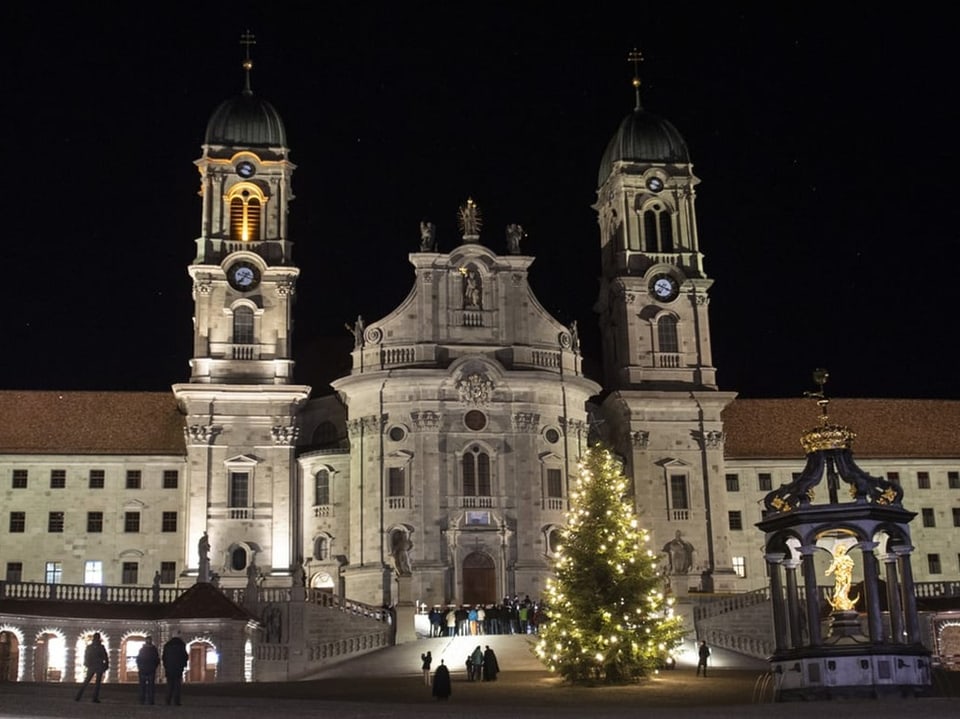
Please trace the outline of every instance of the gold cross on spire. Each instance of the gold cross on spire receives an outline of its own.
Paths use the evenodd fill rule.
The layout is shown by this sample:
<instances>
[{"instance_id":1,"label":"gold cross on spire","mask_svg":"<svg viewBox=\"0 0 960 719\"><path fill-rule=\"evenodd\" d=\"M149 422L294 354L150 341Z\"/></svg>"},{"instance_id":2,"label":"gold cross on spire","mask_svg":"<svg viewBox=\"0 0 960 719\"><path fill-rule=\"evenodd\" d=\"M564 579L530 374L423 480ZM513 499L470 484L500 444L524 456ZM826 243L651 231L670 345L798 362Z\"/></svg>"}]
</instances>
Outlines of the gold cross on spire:
<instances>
[{"instance_id":1,"label":"gold cross on spire","mask_svg":"<svg viewBox=\"0 0 960 719\"><path fill-rule=\"evenodd\" d=\"M244 60L242 66L245 72L245 77L244 94L252 94L251 81L251 71L253 67L253 63L250 50L251 46L256 44L255 37L248 29L241 36L240 43L244 48Z\"/></svg>"},{"instance_id":2,"label":"gold cross on spire","mask_svg":"<svg viewBox=\"0 0 960 719\"><path fill-rule=\"evenodd\" d=\"M639 65L643 60L642 52L635 48L628 54L628 62L632 62L634 69L634 76L632 82L635 92L635 101L636 105L635 109L639 110L641 106L639 90L641 83L639 75Z\"/></svg>"}]
</instances>

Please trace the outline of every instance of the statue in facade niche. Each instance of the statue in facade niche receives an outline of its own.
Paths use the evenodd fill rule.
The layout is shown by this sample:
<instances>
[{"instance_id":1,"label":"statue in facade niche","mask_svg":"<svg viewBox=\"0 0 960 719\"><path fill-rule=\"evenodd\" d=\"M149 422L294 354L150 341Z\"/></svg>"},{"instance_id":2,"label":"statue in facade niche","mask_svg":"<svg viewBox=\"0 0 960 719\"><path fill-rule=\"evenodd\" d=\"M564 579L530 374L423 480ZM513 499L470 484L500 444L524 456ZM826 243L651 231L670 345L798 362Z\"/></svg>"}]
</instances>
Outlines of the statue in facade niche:
<instances>
[{"instance_id":1,"label":"statue in facade niche","mask_svg":"<svg viewBox=\"0 0 960 719\"><path fill-rule=\"evenodd\" d=\"M682 539L680 530L677 530L674 539L665 544L662 551L667 554L668 562L668 570L669 574L676 575L686 574L693 568L693 556L694 548L692 544Z\"/></svg>"},{"instance_id":2,"label":"statue in facade niche","mask_svg":"<svg viewBox=\"0 0 960 719\"><path fill-rule=\"evenodd\" d=\"M478 270L471 268L463 271L464 282L463 287L463 303L464 309L482 309L482 279Z\"/></svg>"},{"instance_id":3,"label":"statue in facade niche","mask_svg":"<svg viewBox=\"0 0 960 719\"><path fill-rule=\"evenodd\" d=\"M398 576L411 576L411 569L410 552L413 548L413 544L406 532L399 530L395 530L391 535L391 551L394 561L395 570Z\"/></svg>"}]
</instances>

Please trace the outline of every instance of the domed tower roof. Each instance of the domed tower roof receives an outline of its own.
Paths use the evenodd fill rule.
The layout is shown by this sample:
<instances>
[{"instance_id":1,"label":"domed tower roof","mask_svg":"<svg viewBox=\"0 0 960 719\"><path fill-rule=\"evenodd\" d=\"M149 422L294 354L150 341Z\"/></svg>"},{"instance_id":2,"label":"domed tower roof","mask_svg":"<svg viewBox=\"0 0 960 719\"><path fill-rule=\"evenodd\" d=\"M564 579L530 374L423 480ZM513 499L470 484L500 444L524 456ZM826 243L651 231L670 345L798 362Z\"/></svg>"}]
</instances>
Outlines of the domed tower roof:
<instances>
[{"instance_id":1,"label":"domed tower roof","mask_svg":"<svg viewBox=\"0 0 960 719\"><path fill-rule=\"evenodd\" d=\"M621 123L608 144L600 165L598 180L598 185L602 185L609 176L615 163L619 161L654 163L690 163L689 154L685 141L676 128L667 120L643 110L639 105Z\"/></svg>"},{"instance_id":2,"label":"domed tower roof","mask_svg":"<svg viewBox=\"0 0 960 719\"><path fill-rule=\"evenodd\" d=\"M270 103L256 96L247 87L240 96L223 101L213 113L207 125L204 144L255 147L286 147L286 135L284 125L278 112Z\"/></svg>"}]
</instances>

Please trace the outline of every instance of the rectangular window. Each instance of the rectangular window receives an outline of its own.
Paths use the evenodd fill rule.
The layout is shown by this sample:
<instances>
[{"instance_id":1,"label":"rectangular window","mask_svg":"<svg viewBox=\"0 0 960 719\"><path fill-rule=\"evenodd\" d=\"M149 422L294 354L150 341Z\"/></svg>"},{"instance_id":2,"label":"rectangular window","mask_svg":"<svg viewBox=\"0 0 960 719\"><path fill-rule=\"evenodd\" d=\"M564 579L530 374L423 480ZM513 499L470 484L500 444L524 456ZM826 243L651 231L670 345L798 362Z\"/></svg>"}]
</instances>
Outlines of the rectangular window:
<instances>
[{"instance_id":1,"label":"rectangular window","mask_svg":"<svg viewBox=\"0 0 960 719\"><path fill-rule=\"evenodd\" d=\"M405 496L405 472L403 467L390 467L388 471L388 496L394 497Z\"/></svg>"},{"instance_id":2,"label":"rectangular window","mask_svg":"<svg viewBox=\"0 0 960 719\"><path fill-rule=\"evenodd\" d=\"M25 532L25 512L21 511L10 511L9 533L21 533Z\"/></svg>"},{"instance_id":3,"label":"rectangular window","mask_svg":"<svg viewBox=\"0 0 960 719\"><path fill-rule=\"evenodd\" d=\"M918 489L931 489L929 473L924 471L917 472Z\"/></svg>"},{"instance_id":4,"label":"rectangular window","mask_svg":"<svg viewBox=\"0 0 960 719\"><path fill-rule=\"evenodd\" d=\"M125 585L136 585L138 582L138 562L122 562L122 570L121 583Z\"/></svg>"},{"instance_id":5,"label":"rectangular window","mask_svg":"<svg viewBox=\"0 0 960 719\"><path fill-rule=\"evenodd\" d=\"M12 488L15 489L27 488L28 480L28 470L24 469L14 469L12 475Z\"/></svg>"},{"instance_id":6,"label":"rectangular window","mask_svg":"<svg viewBox=\"0 0 960 719\"><path fill-rule=\"evenodd\" d=\"M63 533L64 529L65 519L64 512L60 511L50 511L48 517L48 532L53 533Z\"/></svg>"},{"instance_id":7,"label":"rectangular window","mask_svg":"<svg viewBox=\"0 0 960 719\"><path fill-rule=\"evenodd\" d=\"M103 511L92 511L87 513L87 533L103 533Z\"/></svg>"},{"instance_id":8,"label":"rectangular window","mask_svg":"<svg viewBox=\"0 0 960 719\"><path fill-rule=\"evenodd\" d=\"M162 519L161 528L162 532L176 532L177 530L178 513L175 511L165 511L162 515Z\"/></svg>"},{"instance_id":9,"label":"rectangular window","mask_svg":"<svg viewBox=\"0 0 960 719\"><path fill-rule=\"evenodd\" d=\"M899 485L900 479L899 472L893 471L886 473L887 480L892 483Z\"/></svg>"},{"instance_id":10,"label":"rectangular window","mask_svg":"<svg viewBox=\"0 0 960 719\"><path fill-rule=\"evenodd\" d=\"M249 477L248 473L244 472L230 472L229 501L229 506L235 508L244 508L248 507Z\"/></svg>"},{"instance_id":11,"label":"rectangular window","mask_svg":"<svg viewBox=\"0 0 960 719\"><path fill-rule=\"evenodd\" d=\"M739 531L743 529L742 516L741 511L729 511L728 513L729 527L731 531Z\"/></svg>"},{"instance_id":12,"label":"rectangular window","mask_svg":"<svg viewBox=\"0 0 960 719\"><path fill-rule=\"evenodd\" d=\"M178 488L179 480L179 470L163 470L162 485L163 489L174 489Z\"/></svg>"},{"instance_id":13,"label":"rectangular window","mask_svg":"<svg viewBox=\"0 0 960 719\"><path fill-rule=\"evenodd\" d=\"M562 473L560 469L551 469L547 469L547 497L552 498L562 498Z\"/></svg>"},{"instance_id":14,"label":"rectangular window","mask_svg":"<svg viewBox=\"0 0 960 719\"><path fill-rule=\"evenodd\" d=\"M51 470L50 487L52 489L61 489L66 487L66 470L57 469L55 470Z\"/></svg>"},{"instance_id":15,"label":"rectangular window","mask_svg":"<svg viewBox=\"0 0 960 719\"><path fill-rule=\"evenodd\" d=\"M685 475L670 475L670 488L671 508L674 510L689 510L689 503L687 489L687 480Z\"/></svg>"},{"instance_id":16,"label":"rectangular window","mask_svg":"<svg viewBox=\"0 0 960 719\"><path fill-rule=\"evenodd\" d=\"M22 562L8 562L6 566L6 582L11 583L18 583L22 581L23 567Z\"/></svg>"},{"instance_id":17,"label":"rectangular window","mask_svg":"<svg viewBox=\"0 0 960 719\"><path fill-rule=\"evenodd\" d=\"M46 584L58 584L62 582L62 566L61 562L55 561L49 561L45 563L44 578Z\"/></svg>"},{"instance_id":18,"label":"rectangular window","mask_svg":"<svg viewBox=\"0 0 960 719\"><path fill-rule=\"evenodd\" d=\"M954 506L952 509L953 522L953 526L960 527L960 508Z\"/></svg>"},{"instance_id":19,"label":"rectangular window","mask_svg":"<svg viewBox=\"0 0 960 719\"><path fill-rule=\"evenodd\" d=\"M772 491L772 477L771 473L758 473L758 489L761 491Z\"/></svg>"},{"instance_id":20,"label":"rectangular window","mask_svg":"<svg viewBox=\"0 0 960 719\"><path fill-rule=\"evenodd\" d=\"M91 469L89 473L89 489L103 489L105 485L105 471L101 469Z\"/></svg>"},{"instance_id":21,"label":"rectangular window","mask_svg":"<svg viewBox=\"0 0 960 719\"><path fill-rule=\"evenodd\" d=\"M315 476L315 505L318 506L330 505L330 472L326 469L320 469Z\"/></svg>"},{"instance_id":22,"label":"rectangular window","mask_svg":"<svg viewBox=\"0 0 960 719\"><path fill-rule=\"evenodd\" d=\"M732 473L728 473L725 475L726 487L727 492L739 492L739 478L738 474Z\"/></svg>"},{"instance_id":23,"label":"rectangular window","mask_svg":"<svg viewBox=\"0 0 960 719\"><path fill-rule=\"evenodd\" d=\"M84 562L84 584L91 585L103 585L103 563L99 560L88 560Z\"/></svg>"},{"instance_id":24,"label":"rectangular window","mask_svg":"<svg viewBox=\"0 0 960 719\"><path fill-rule=\"evenodd\" d=\"M142 474L141 470L127 470L126 475L126 489L140 489L142 481Z\"/></svg>"},{"instance_id":25,"label":"rectangular window","mask_svg":"<svg viewBox=\"0 0 960 719\"><path fill-rule=\"evenodd\" d=\"M933 508L922 508L921 511L922 519L922 523L924 527L935 527L935 514Z\"/></svg>"},{"instance_id":26,"label":"rectangular window","mask_svg":"<svg viewBox=\"0 0 960 719\"><path fill-rule=\"evenodd\" d=\"M129 533L139 533L140 529L140 512L132 511L126 511L124 518L124 532Z\"/></svg>"},{"instance_id":27,"label":"rectangular window","mask_svg":"<svg viewBox=\"0 0 960 719\"><path fill-rule=\"evenodd\" d=\"M928 566L928 573L932 575L935 574L940 574L942 570L941 567L940 555L936 553L927 554Z\"/></svg>"},{"instance_id":28,"label":"rectangular window","mask_svg":"<svg viewBox=\"0 0 960 719\"><path fill-rule=\"evenodd\" d=\"M731 558L734 571L736 575L742 578L746 578L745 561L745 557L741 556L735 556Z\"/></svg>"},{"instance_id":29,"label":"rectangular window","mask_svg":"<svg viewBox=\"0 0 960 719\"><path fill-rule=\"evenodd\" d=\"M160 580L162 584L173 584L176 580L176 563L171 561L162 561L160 567Z\"/></svg>"},{"instance_id":30,"label":"rectangular window","mask_svg":"<svg viewBox=\"0 0 960 719\"><path fill-rule=\"evenodd\" d=\"M960 489L960 472L956 471L948 471L947 475L948 477L948 487L951 489Z\"/></svg>"}]
</instances>

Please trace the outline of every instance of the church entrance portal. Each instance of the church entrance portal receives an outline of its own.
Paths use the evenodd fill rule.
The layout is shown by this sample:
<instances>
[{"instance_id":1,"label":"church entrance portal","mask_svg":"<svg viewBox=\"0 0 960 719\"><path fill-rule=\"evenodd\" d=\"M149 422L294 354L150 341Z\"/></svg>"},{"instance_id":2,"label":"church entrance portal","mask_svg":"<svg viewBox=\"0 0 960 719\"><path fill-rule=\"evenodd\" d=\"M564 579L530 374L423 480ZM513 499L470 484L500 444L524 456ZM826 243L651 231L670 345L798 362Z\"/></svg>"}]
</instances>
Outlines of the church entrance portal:
<instances>
[{"instance_id":1,"label":"church entrance portal","mask_svg":"<svg viewBox=\"0 0 960 719\"><path fill-rule=\"evenodd\" d=\"M494 562L489 555L478 552L473 552L464 559L462 568L463 590L463 603L468 605L487 604L494 604L497 600L497 592Z\"/></svg>"}]
</instances>

